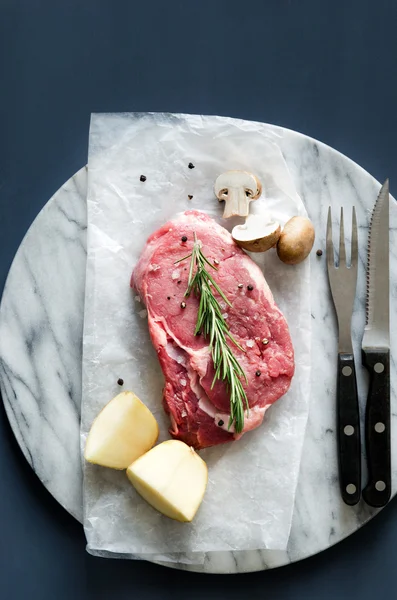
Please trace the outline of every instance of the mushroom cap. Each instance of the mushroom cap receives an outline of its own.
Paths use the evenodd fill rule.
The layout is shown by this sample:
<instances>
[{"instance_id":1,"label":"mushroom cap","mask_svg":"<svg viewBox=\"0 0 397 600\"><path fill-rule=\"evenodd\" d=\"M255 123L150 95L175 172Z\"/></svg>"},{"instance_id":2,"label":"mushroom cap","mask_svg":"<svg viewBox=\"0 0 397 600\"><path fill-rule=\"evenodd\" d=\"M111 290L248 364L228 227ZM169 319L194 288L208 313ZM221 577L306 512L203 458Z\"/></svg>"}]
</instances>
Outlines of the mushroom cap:
<instances>
[{"instance_id":1,"label":"mushroom cap","mask_svg":"<svg viewBox=\"0 0 397 600\"><path fill-rule=\"evenodd\" d=\"M258 215L250 215L247 219L245 224L235 226L232 231L232 236L235 242L241 247L251 252L264 252L276 245L281 233L281 228L279 222L272 220L268 220Z\"/></svg>"},{"instance_id":2,"label":"mushroom cap","mask_svg":"<svg viewBox=\"0 0 397 600\"><path fill-rule=\"evenodd\" d=\"M315 232L313 224L308 218L300 216L295 216L288 221L285 225L277 244L277 253L281 261L287 264L292 265L298 264L307 258L312 249L315 238Z\"/></svg>"},{"instance_id":3,"label":"mushroom cap","mask_svg":"<svg viewBox=\"0 0 397 600\"><path fill-rule=\"evenodd\" d=\"M216 180L214 188L215 194L220 201L228 199L228 190L232 188L241 190L245 192L247 197L253 200L259 197L262 192L262 186L259 180L251 173L240 170L233 170L221 173Z\"/></svg>"}]
</instances>

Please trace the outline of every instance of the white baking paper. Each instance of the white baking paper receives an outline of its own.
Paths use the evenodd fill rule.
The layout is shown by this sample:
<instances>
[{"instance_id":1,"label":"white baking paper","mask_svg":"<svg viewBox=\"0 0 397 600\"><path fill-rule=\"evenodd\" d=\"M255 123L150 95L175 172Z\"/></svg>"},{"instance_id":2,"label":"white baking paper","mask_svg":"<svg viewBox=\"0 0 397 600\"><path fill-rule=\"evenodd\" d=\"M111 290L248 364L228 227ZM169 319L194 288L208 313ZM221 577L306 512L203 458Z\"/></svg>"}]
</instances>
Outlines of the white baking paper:
<instances>
[{"instance_id":1,"label":"white baking paper","mask_svg":"<svg viewBox=\"0 0 397 600\"><path fill-rule=\"evenodd\" d=\"M124 378L124 389L132 389L154 413L160 427L160 441L167 439L169 422L162 409L163 376L149 337L145 308L129 287L130 276L149 235L169 219L182 211L193 208L206 211L230 230L233 223L222 221L223 206L214 198L213 187L216 177L225 170L241 169L253 172L263 182L263 197L250 205L254 212L269 211L283 223L293 215L305 215L305 209L296 191L277 143L283 130L267 125L228 118L163 114L95 114L91 120L88 173L88 250L83 361L82 448L93 420L102 408L120 389L116 383L119 377ZM125 473L84 464L84 524L89 552L98 555L136 558L141 557L179 562L203 562L205 552L230 550L285 549L288 541L310 396L310 260L294 267L283 265L272 251L252 256L262 267L277 302L289 324L296 354L296 371L290 391L267 411L263 425L238 441L201 451L209 469L209 481L205 498L192 524L177 523L159 514L142 499L128 482Z\"/></svg>"}]
</instances>

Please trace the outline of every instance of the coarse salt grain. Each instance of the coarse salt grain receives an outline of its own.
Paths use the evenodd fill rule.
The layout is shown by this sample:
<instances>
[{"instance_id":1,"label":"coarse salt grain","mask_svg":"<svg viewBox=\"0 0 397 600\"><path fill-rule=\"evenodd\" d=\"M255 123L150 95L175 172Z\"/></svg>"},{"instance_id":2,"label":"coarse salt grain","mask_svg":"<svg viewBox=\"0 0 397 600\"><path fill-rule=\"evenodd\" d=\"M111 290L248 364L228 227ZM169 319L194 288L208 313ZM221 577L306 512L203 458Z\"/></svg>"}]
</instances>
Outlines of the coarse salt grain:
<instances>
[{"instance_id":1,"label":"coarse salt grain","mask_svg":"<svg viewBox=\"0 0 397 600\"><path fill-rule=\"evenodd\" d=\"M147 313L148 314L146 309L144 309L138 312L139 316L143 319L147 317Z\"/></svg>"},{"instance_id":2,"label":"coarse salt grain","mask_svg":"<svg viewBox=\"0 0 397 600\"><path fill-rule=\"evenodd\" d=\"M222 314L222 317L225 319L229 318L228 317L228 313L226 312Z\"/></svg>"},{"instance_id":3,"label":"coarse salt grain","mask_svg":"<svg viewBox=\"0 0 397 600\"><path fill-rule=\"evenodd\" d=\"M187 382L185 379L180 379L180 385L184 387L186 386Z\"/></svg>"},{"instance_id":4,"label":"coarse salt grain","mask_svg":"<svg viewBox=\"0 0 397 600\"><path fill-rule=\"evenodd\" d=\"M173 280L179 279L180 275L180 271L177 269L176 269L172 272L172 276L171 276Z\"/></svg>"},{"instance_id":5,"label":"coarse salt grain","mask_svg":"<svg viewBox=\"0 0 397 600\"><path fill-rule=\"evenodd\" d=\"M253 347L255 342L253 342L255 341L250 339L246 341L246 343L247 347L251 348Z\"/></svg>"}]
</instances>

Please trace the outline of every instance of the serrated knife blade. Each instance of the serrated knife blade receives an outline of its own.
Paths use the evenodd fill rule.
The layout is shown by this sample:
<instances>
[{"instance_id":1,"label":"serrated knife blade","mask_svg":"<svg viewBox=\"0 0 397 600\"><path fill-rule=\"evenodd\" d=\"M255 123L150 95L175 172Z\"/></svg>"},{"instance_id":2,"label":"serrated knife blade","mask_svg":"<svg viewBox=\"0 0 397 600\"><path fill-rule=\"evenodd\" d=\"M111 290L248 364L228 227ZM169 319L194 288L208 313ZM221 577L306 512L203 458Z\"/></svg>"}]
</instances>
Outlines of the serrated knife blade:
<instances>
[{"instance_id":1,"label":"serrated knife blade","mask_svg":"<svg viewBox=\"0 0 397 600\"><path fill-rule=\"evenodd\" d=\"M389 244L389 181L387 178L380 191L372 213L369 230L368 243L367 282L366 313L366 324L363 338L362 347L389 347Z\"/></svg>"},{"instance_id":2,"label":"serrated knife blade","mask_svg":"<svg viewBox=\"0 0 397 600\"><path fill-rule=\"evenodd\" d=\"M373 210L369 229L368 248L366 312L366 323L362 343L362 356L363 364L369 371L370 381L366 409L365 433L369 478L368 483L363 492L363 498L369 506L382 507L389 501L391 494L390 405L390 346L389 303L389 181L386 180L380 191Z\"/></svg>"}]
</instances>

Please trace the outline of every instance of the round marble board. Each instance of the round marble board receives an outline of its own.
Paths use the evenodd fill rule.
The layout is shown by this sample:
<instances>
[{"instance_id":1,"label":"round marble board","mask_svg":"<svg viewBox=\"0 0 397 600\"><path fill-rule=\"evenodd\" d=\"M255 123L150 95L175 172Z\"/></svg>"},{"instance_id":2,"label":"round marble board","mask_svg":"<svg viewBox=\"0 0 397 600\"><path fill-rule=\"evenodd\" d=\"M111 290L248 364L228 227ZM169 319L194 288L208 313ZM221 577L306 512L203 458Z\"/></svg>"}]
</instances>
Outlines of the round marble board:
<instances>
[{"instance_id":1,"label":"round marble board","mask_svg":"<svg viewBox=\"0 0 397 600\"><path fill-rule=\"evenodd\" d=\"M81 522L83 517L82 482L79 432L81 393L82 344L86 254L86 204L87 172L84 168L62 186L37 217L19 248L8 277L0 309L0 385L9 421L24 455L42 482L61 505ZM367 389L366 373L360 366L360 347L364 324L366 244L369 215L379 190L379 184L356 164L332 149L303 135L285 129L279 142L298 191L316 228L316 240L312 255L312 384L310 413L304 444L292 526L287 551L209 552L203 565L178 565L178 568L215 573L247 572L273 568L308 557L329 547L357 530L378 512L361 501L356 507L348 507L342 501L339 493L335 423L335 394L337 347L336 321L327 279L325 255L318 257L314 250L325 248L327 206L332 206L335 219L342 203L347 217L352 206L356 207L359 226L359 268L357 294L352 328L357 364L357 375L362 417L364 412ZM390 210L391 274L397 273L397 210L394 201ZM396 363L392 358L392 433L396 433ZM395 327L397 308L397 279L391 279L391 328ZM397 481L397 459L393 461L394 495ZM392 458L397 457L396 436L392 435ZM397 336L392 337L392 357L397 355Z\"/></svg>"}]
</instances>

